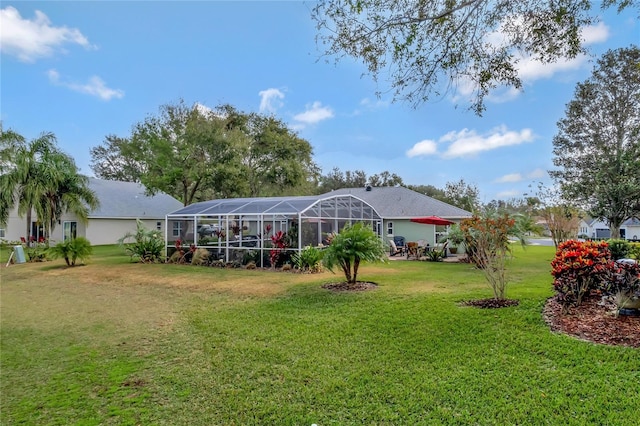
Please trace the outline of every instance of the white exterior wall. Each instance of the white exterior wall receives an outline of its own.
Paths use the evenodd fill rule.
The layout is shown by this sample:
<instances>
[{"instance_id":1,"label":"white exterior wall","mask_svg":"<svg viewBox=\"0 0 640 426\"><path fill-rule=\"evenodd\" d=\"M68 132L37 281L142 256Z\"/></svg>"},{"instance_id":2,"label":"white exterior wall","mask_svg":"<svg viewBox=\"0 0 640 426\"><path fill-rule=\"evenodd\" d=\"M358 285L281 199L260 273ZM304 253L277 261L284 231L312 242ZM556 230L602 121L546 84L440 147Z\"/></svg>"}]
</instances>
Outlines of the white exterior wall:
<instances>
[{"instance_id":1,"label":"white exterior wall","mask_svg":"<svg viewBox=\"0 0 640 426\"><path fill-rule=\"evenodd\" d=\"M92 245L100 245L117 244L117 240L121 238L128 232L135 233L137 227L136 218L120 219L103 219L93 218L89 220L89 224L86 228L86 232L84 236L90 241ZM156 230L157 221L162 225L160 231L164 237L164 227L165 223L164 218L160 219L145 219L141 221L148 230Z\"/></svg>"},{"instance_id":2,"label":"white exterior wall","mask_svg":"<svg viewBox=\"0 0 640 426\"><path fill-rule=\"evenodd\" d=\"M49 239L52 244L63 240L64 221L75 221L77 225L76 235L85 237L90 241L92 245L99 245L116 244L118 239L122 238L127 232L136 232L136 218L90 218L87 224L77 219L76 215L64 214L61 218L52 231ZM0 228L4 230L5 237L1 240L13 242L20 241L21 237L28 237L26 226L26 216L19 217L17 213L17 209L13 209L10 213L6 226ZM156 229L157 222L160 222L162 235L164 235L165 218L152 219L147 218L142 221L146 228L153 230ZM37 217L34 212L32 216L32 221L37 221Z\"/></svg>"}]
</instances>

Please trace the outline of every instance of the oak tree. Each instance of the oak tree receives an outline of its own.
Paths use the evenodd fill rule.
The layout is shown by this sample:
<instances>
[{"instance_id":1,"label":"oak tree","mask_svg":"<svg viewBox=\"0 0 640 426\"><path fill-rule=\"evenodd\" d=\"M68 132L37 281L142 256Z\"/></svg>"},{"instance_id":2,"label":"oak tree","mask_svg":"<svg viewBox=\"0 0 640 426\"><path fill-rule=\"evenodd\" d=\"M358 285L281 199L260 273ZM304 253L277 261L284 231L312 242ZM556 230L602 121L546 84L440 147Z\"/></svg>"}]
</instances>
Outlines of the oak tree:
<instances>
[{"instance_id":1,"label":"oak tree","mask_svg":"<svg viewBox=\"0 0 640 426\"><path fill-rule=\"evenodd\" d=\"M521 89L522 81L518 71L518 62L525 58L545 63L553 62L563 58L573 58L586 51L580 28L598 21L596 6L604 8L615 6L620 10L638 5L638 0L407 0L320 0L311 12L316 23L318 31L317 41L325 55L338 58L350 57L363 62L371 76L376 80L380 77L388 78L395 99L404 100L415 106L460 87L470 93L471 108L479 115L485 109L484 99L495 87L504 86Z\"/></svg>"}]
</instances>

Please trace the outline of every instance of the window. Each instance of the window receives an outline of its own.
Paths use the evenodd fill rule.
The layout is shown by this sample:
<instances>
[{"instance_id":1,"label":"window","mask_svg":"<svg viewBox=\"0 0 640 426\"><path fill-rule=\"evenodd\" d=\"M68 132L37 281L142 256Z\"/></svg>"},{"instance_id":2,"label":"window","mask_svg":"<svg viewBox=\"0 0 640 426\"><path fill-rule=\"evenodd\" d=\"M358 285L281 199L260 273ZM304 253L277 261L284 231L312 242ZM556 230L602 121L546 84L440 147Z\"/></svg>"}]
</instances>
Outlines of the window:
<instances>
[{"instance_id":1,"label":"window","mask_svg":"<svg viewBox=\"0 0 640 426\"><path fill-rule=\"evenodd\" d=\"M173 223L172 232L173 237L180 237L182 233L182 222L178 221L174 221Z\"/></svg>"},{"instance_id":2,"label":"window","mask_svg":"<svg viewBox=\"0 0 640 426\"><path fill-rule=\"evenodd\" d=\"M4 228L0 228L0 238L5 238L5 230Z\"/></svg>"},{"instance_id":3,"label":"window","mask_svg":"<svg viewBox=\"0 0 640 426\"><path fill-rule=\"evenodd\" d=\"M156 229L159 231L162 230L162 223L161 221L157 221L156 225Z\"/></svg>"},{"instance_id":4,"label":"window","mask_svg":"<svg viewBox=\"0 0 640 426\"><path fill-rule=\"evenodd\" d=\"M393 235L393 222L387 222L387 235Z\"/></svg>"},{"instance_id":5,"label":"window","mask_svg":"<svg viewBox=\"0 0 640 426\"><path fill-rule=\"evenodd\" d=\"M73 221L66 221L64 222L63 223L63 241L74 239L77 237L77 222Z\"/></svg>"}]
</instances>

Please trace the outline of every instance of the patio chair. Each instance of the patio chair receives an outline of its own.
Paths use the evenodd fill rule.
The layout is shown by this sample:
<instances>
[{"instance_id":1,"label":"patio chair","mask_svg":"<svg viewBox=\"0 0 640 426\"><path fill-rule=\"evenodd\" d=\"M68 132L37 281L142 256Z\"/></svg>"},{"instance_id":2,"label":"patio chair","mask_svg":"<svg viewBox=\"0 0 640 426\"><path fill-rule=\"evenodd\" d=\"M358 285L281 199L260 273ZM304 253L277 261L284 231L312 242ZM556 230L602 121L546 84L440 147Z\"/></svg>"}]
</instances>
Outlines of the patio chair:
<instances>
[{"instance_id":1,"label":"patio chair","mask_svg":"<svg viewBox=\"0 0 640 426\"><path fill-rule=\"evenodd\" d=\"M404 252L404 247L398 247L393 239L389 239L390 249L390 256L394 256L398 254L402 255Z\"/></svg>"},{"instance_id":2,"label":"patio chair","mask_svg":"<svg viewBox=\"0 0 640 426\"><path fill-rule=\"evenodd\" d=\"M417 260L419 257L419 252L418 248L419 246L417 242L408 242L407 244L406 251L406 255L408 260L410 257L415 257Z\"/></svg>"}]
</instances>

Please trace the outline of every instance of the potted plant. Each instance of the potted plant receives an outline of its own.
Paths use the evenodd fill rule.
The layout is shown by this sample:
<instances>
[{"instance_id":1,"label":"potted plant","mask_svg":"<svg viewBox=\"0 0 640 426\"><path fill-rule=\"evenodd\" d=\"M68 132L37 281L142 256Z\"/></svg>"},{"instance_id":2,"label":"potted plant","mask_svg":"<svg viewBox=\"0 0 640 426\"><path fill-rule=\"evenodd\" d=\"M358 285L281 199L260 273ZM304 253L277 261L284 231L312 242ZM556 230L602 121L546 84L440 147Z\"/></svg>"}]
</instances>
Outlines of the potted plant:
<instances>
[{"instance_id":1,"label":"potted plant","mask_svg":"<svg viewBox=\"0 0 640 426\"><path fill-rule=\"evenodd\" d=\"M447 239L449 242L449 250L451 254L456 254L458 250L458 246L464 242L464 234L460 228L459 224L454 224L449 227L449 230L447 235Z\"/></svg>"}]
</instances>

